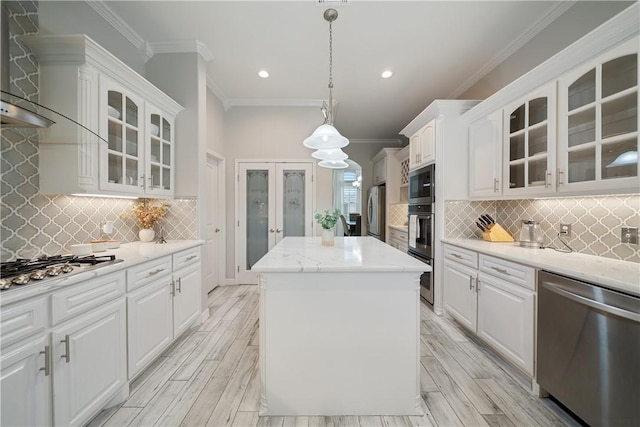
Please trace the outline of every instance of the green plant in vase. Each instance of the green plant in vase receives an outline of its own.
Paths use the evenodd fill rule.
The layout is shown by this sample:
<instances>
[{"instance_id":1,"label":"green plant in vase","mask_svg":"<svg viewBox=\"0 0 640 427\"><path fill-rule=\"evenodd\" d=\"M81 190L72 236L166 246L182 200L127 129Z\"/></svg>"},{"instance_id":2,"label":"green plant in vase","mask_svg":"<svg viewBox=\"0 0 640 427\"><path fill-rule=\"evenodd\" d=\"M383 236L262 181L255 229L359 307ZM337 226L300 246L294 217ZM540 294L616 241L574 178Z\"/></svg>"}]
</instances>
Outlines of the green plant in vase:
<instances>
[{"instance_id":1,"label":"green plant in vase","mask_svg":"<svg viewBox=\"0 0 640 427\"><path fill-rule=\"evenodd\" d=\"M322 245L328 246L332 246L334 244L333 233L333 229L340 218L341 212L337 209L331 212L327 209L322 213L317 212L314 216L315 219L322 228Z\"/></svg>"}]
</instances>

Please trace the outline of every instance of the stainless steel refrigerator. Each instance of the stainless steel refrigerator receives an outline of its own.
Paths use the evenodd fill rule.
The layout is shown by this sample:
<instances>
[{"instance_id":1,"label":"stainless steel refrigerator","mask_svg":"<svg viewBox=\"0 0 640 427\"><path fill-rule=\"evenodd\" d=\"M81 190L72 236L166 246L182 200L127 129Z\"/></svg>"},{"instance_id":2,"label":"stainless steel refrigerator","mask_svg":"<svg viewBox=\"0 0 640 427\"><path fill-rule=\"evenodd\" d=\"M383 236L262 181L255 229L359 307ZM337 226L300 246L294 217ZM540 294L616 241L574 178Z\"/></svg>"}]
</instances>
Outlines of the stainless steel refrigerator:
<instances>
[{"instance_id":1,"label":"stainless steel refrigerator","mask_svg":"<svg viewBox=\"0 0 640 427\"><path fill-rule=\"evenodd\" d=\"M378 185L370 188L368 192L367 213L367 230L368 235L376 238L382 241L385 241L385 185Z\"/></svg>"}]
</instances>

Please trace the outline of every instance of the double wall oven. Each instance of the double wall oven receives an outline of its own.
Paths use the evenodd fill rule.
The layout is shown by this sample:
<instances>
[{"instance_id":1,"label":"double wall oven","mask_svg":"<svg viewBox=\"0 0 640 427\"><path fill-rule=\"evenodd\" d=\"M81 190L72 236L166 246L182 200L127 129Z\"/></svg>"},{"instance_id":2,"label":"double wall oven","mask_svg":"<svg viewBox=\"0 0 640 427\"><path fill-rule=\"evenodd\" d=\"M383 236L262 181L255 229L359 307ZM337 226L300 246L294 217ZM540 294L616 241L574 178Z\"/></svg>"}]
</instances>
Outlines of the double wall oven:
<instances>
[{"instance_id":1,"label":"double wall oven","mask_svg":"<svg viewBox=\"0 0 640 427\"><path fill-rule=\"evenodd\" d=\"M408 254L431 266L432 271L423 273L420 279L420 295L433 306L434 298L433 276L434 236L434 213L435 191L434 181L435 173L435 164L409 172L408 238Z\"/></svg>"}]
</instances>

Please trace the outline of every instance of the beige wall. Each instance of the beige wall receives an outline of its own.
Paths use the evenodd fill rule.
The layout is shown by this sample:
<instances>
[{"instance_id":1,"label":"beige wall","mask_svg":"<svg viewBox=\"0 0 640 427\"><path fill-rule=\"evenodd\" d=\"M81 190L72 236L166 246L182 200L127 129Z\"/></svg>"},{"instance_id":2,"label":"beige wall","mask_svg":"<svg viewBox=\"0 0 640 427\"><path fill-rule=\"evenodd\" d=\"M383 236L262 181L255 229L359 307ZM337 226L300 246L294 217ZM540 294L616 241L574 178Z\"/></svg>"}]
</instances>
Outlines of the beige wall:
<instances>
[{"instance_id":1,"label":"beige wall","mask_svg":"<svg viewBox=\"0 0 640 427\"><path fill-rule=\"evenodd\" d=\"M485 99L559 52L606 21L636 2L608 0L610 1L578 1L542 31L484 77L460 95L457 99Z\"/></svg>"}]
</instances>

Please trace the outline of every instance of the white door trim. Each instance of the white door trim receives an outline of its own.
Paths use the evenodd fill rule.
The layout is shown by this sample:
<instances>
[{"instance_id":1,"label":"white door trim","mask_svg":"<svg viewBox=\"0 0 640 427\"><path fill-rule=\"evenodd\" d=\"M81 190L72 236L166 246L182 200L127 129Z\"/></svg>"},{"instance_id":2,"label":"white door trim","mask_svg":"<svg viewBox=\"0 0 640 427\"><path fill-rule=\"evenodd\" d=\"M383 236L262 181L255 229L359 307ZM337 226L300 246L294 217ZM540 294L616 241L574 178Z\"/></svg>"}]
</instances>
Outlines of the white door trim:
<instances>
[{"instance_id":1,"label":"white door trim","mask_svg":"<svg viewBox=\"0 0 640 427\"><path fill-rule=\"evenodd\" d=\"M217 270L218 280L218 284L226 283L226 190L226 161L225 157L218 153L210 150L207 150L206 154L207 160L212 159L219 162L218 171L218 193L220 202L216 207L217 214L221 225L221 234L219 240L218 252L220 256L218 260L218 266ZM207 296L206 293L203 297L203 301L207 302ZM203 273L202 277L205 277L203 269Z\"/></svg>"}]
</instances>

